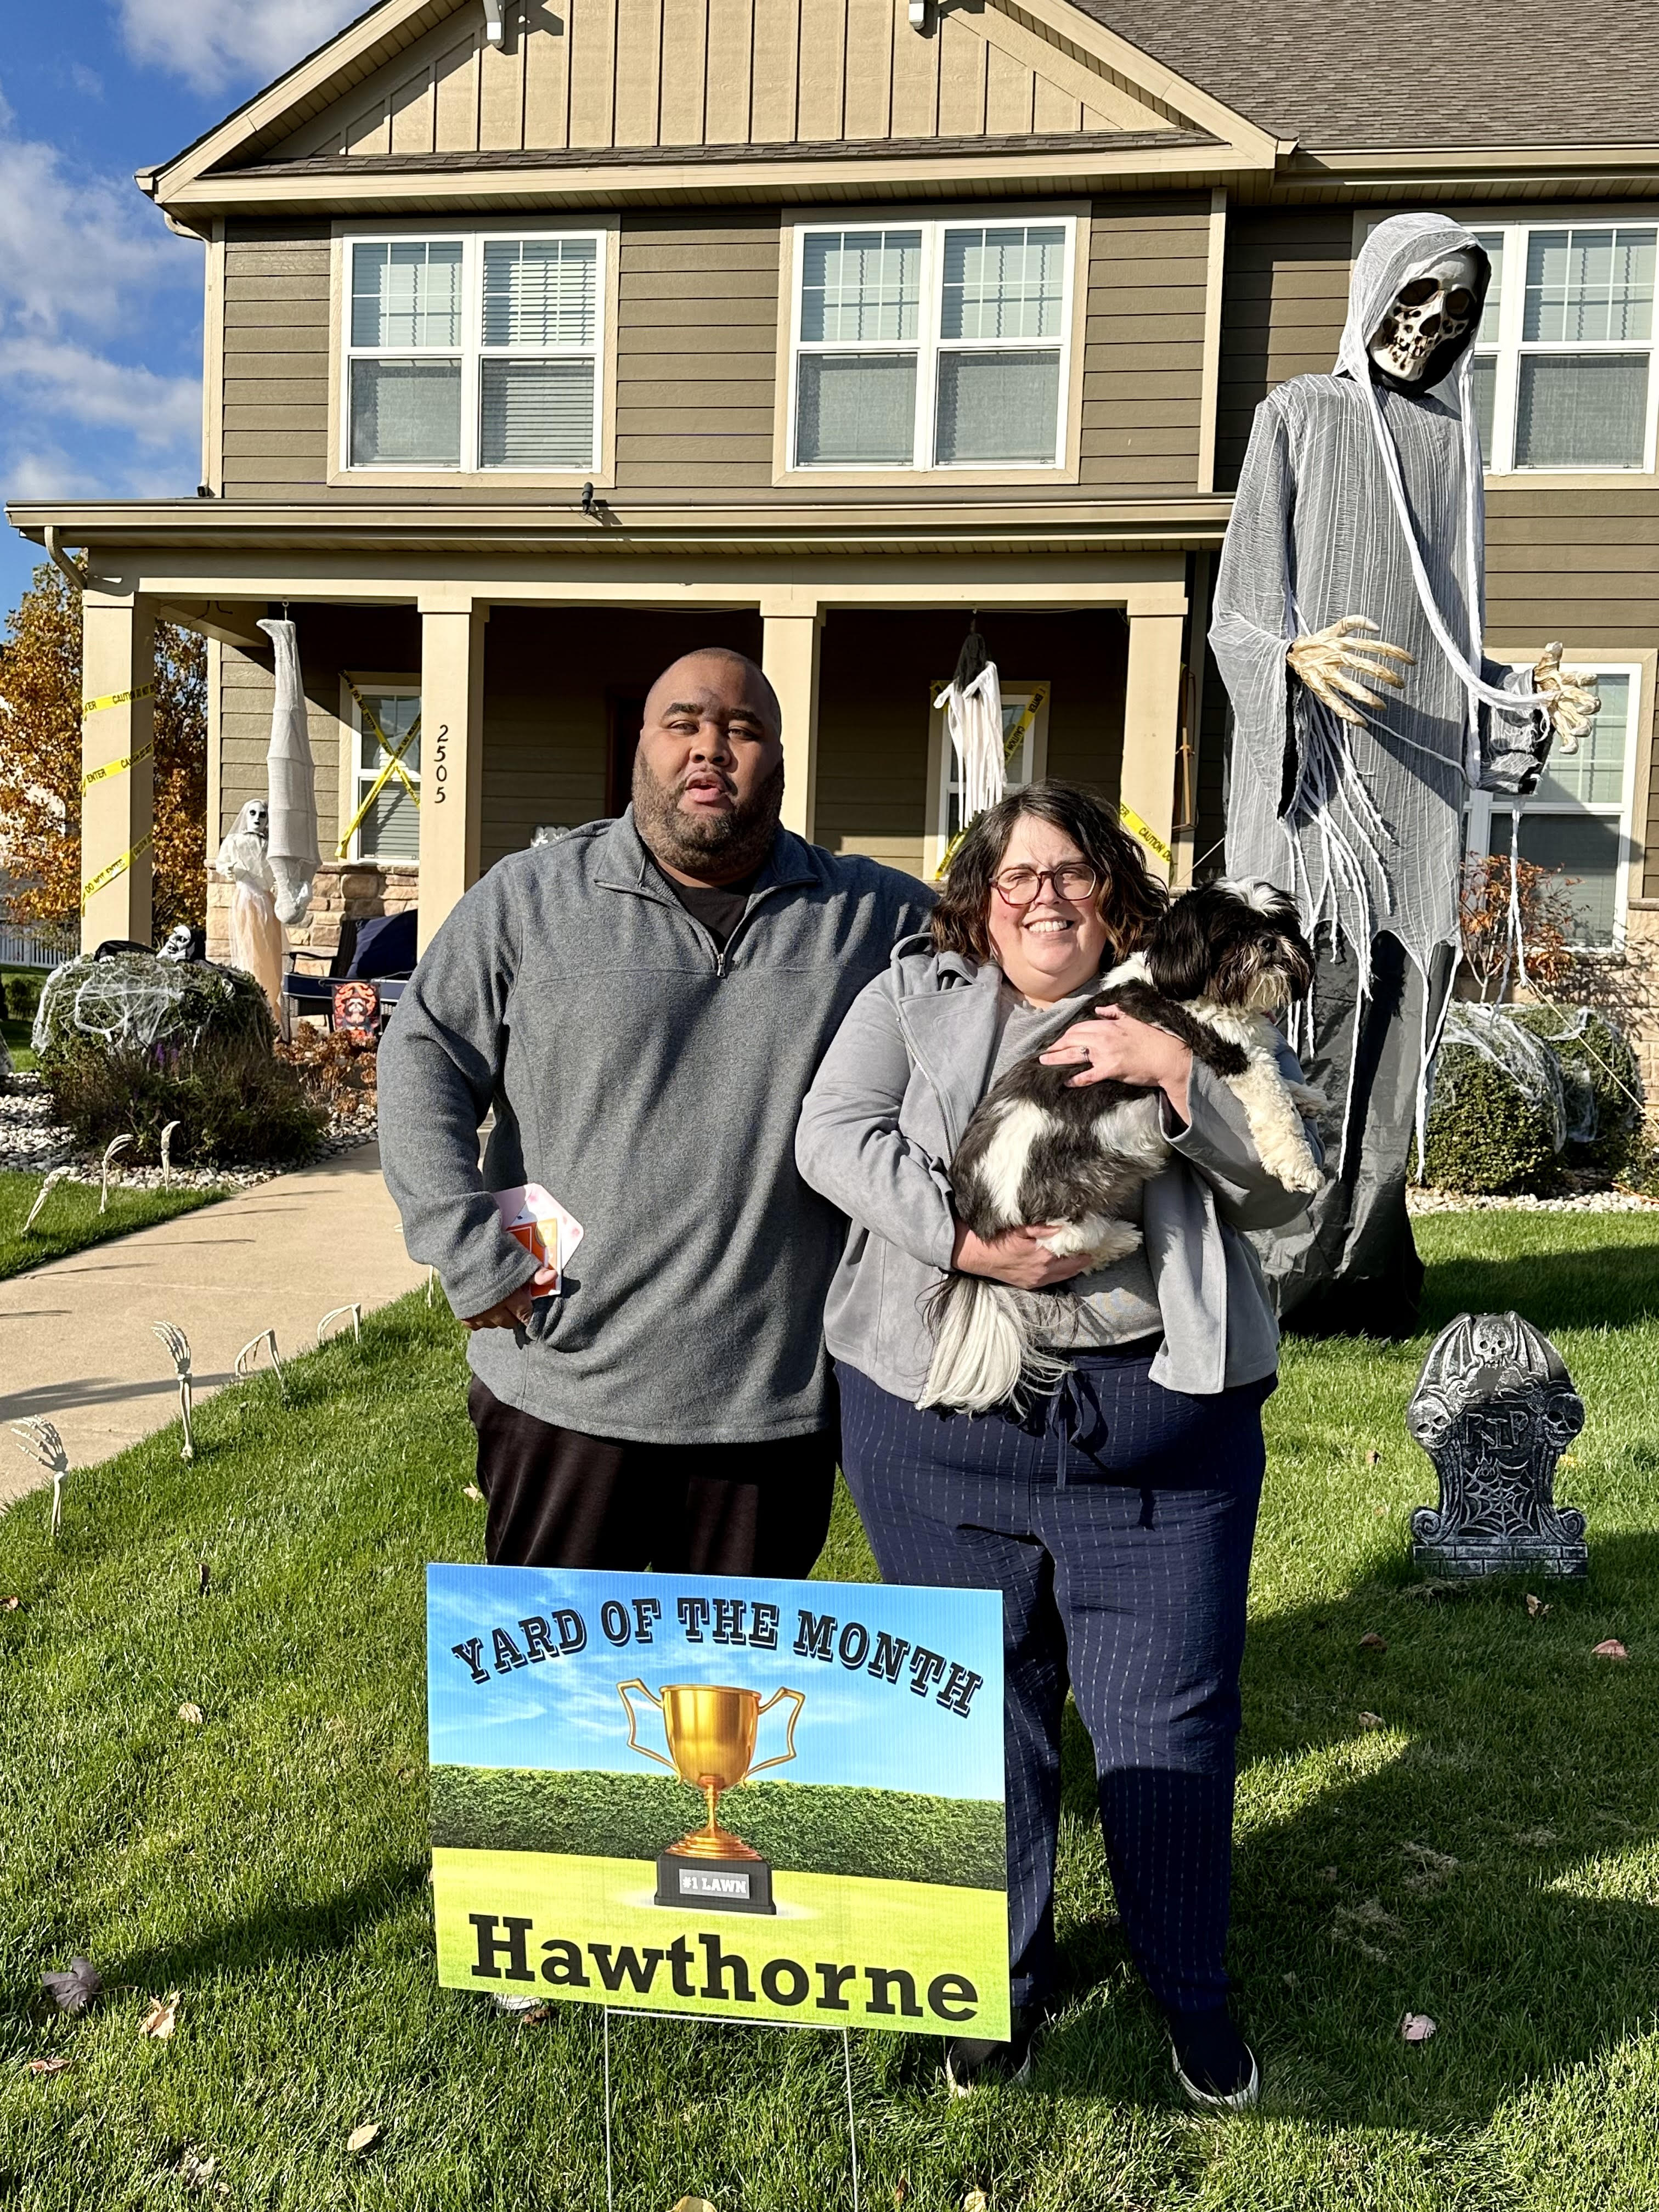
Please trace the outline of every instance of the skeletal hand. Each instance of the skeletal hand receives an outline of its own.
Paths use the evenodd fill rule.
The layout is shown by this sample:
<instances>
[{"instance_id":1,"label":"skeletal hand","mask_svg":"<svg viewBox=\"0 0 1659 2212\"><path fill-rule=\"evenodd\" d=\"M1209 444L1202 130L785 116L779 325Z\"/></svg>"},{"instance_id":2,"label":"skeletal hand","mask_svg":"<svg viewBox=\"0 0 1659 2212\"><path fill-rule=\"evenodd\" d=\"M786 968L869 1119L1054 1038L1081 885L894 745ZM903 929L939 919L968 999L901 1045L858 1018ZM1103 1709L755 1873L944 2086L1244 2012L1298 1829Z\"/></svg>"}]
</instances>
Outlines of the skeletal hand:
<instances>
[{"instance_id":1,"label":"skeletal hand","mask_svg":"<svg viewBox=\"0 0 1659 2212\"><path fill-rule=\"evenodd\" d=\"M1562 642L1549 642L1533 670L1534 689L1549 696L1548 711L1553 732L1563 754L1576 754L1580 739L1588 734L1601 704L1593 678L1588 672L1561 668Z\"/></svg>"},{"instance_id":2,"label":"skeletal hand","mask_svg":"<svg viewBox=\"0 0 1659 2212\"><path fill-rule=\"evenodd\" d=\"M1287 650L1288 665L1309 690L1334 714L1348 723L1364 727L1367 716L1347 702L1355 700L1371 708L1385 703L1380 695L1366 688L1369 683L1380 683L1403 690L1404 679L1389 663L1392 660L1414 666L1413 654L1374 635L1352 637L1352 632L1376 633L1377 623L1362 616L1341 617L1318 633L1298 637Z\"/></svg>"}]
</instances>

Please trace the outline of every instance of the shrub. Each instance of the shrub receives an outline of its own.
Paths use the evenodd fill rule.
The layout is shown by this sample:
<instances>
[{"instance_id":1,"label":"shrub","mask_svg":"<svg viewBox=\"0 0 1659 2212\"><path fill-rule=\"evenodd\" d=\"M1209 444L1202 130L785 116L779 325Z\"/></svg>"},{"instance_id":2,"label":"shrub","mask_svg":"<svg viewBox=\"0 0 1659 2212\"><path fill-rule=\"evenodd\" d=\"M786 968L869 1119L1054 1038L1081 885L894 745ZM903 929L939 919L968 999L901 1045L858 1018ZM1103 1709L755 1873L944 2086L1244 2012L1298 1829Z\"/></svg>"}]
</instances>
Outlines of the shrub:
<instances>
[{"instance_id":1,"label":"shrub","mask_svg":"<svg viewBox=\"0 0 1659 2212\"><path fill-rule=\"evenodd\" d=\"M40 981L27 976L15 975L4 980L3 1008L6 1018L15 1023L33 1023L41 988Z\"/></svg>"},{"instance_id":2,"label":"shrub","mask_svg":"<svg viewBox=\"0 0 1659 2212\"><path fill-rule=\"evenodd\" d=\"M1510 1009L1454 1007L1436 1060L1432 1097L1425 1129L1426 1181L1439 1188L1475 1194L1544 1193L1558 1181L1564 1121L1560 1073L1552 1052L1512 1019Z\"/></svg>"},{"instance_id":3,"label":"shrub","mask_svg":"<svg viewBox=\"0 0 1659 2212\"><path fill-rule=\"evenodd\" d=\"M1510 1008L1511 1018L1547 1045L1561 1068L1568 1128L1567 1159L1570 1164L1621 1174L1646 1155L1641 1131L1643 1097L1639 1069L1635 1055L1618 1025L1593 1007L1529 1005Z\"/></svg>"},{"instance_id":4,"label":"shrub","mask_svg":"<svg viewBox=\"0 0 1659 2212\"><path fill-rule=\"evenodd\" d=\"M99 963L84 957L54 972L37 1012L33 1034L43 1081L52 1097L53 1110L82 1144L100 1148L124 1131L136 1139L130 1157L135 1165L156 1163L163 1127L176 1120L172 1156L199 1165L295 1164L317 1151L326 1117L307 1101L291 1069L275 1059L275 1023L259 986L245 974L199 963L165 963L147 954L123 954Z\"/></svg>"}]
</instances>

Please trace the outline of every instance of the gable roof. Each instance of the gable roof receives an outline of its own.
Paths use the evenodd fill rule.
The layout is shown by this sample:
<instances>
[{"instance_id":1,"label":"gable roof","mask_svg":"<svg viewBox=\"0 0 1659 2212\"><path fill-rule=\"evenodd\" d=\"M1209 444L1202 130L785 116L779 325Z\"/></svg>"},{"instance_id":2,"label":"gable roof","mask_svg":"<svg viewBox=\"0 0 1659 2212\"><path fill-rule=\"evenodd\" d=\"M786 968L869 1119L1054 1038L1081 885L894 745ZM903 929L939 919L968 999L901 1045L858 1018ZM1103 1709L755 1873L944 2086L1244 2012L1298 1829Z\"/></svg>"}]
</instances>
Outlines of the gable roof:
<instances>
[{"instance_id":1,"label":"gable roof","mask_svg":"<svg viewBox=\"0 0 1659 2212\"><path fill-rule=\"evenodd\" d=\"M1442 0L1074 0L1079 9L1271 132L1310 148L1443 151L1453 148L1651 146L1659 137L1659 6L1640 0L1503 0L1503 6L1469 10Z\"/></svg>"}]
</instances>

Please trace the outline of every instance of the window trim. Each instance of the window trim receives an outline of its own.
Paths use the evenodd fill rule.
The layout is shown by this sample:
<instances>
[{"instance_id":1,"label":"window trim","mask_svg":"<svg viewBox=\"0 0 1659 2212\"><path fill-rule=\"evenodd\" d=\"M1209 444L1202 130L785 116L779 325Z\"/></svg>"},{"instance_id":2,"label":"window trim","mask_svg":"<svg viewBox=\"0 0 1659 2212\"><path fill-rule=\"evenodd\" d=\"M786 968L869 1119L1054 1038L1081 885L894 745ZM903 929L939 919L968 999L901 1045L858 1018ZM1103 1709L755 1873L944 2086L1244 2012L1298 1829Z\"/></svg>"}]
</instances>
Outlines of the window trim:
<instances>
[{"instance_id":1,"label":"window trim","mask_svg":"<svg viewBox=\"0 0 1659 2212\"><path fill-rule=\"evenodd\" d=\"M392 672L341 670L339 689L338 829L351 821L364 794L367 781L359 767L362 728L352 686L359 692L420 698L422 687L420 672ZM420 842L417 825L417 849L414 855L380 855L362 852L362 827L353 833L347 854L337 863L339 866L419 867ZM420 789L422 779L416 773L411 779Z\"/></svg>"},{"instance_id":2,"label":"window trim","mask_svg":"<svg viewBox=\"0 0 1659 2212\"><path fill-rule=\"evenodd\" d=\"M929 684L927 696L929 715L926 819L923 841L923 881L935 882L949 847L948 820L949 792L953 757L944 709L933 704L951 680L948 672ZM1030 736L1031 766L1029 781L1036 782L1048 774L1048 720L1053 687L1051 679L1004 679L1000 677L1000 690L1003 698L1037 699Z\"/></svg>"},{"instance_id":3,"label":"window trim","mask_svg":"<svg viewBox=\"0 0 1659 2212\"><path fill-rule=\"evenodd\" d=\"M436 489L447 488L524 489L555 487L614 489L616 480L617 346L620 268L620 216L617 212L584 211L579 221L550 221L544 216L377 222L340 217L331 224L331 255L328 448L330 487ZM594 352L597 429L595 465L567 470L494 469L477 465L482 332L482 246L488 238L592 237L598 245L599 318ZM350 462L349 371L352 246L356 244L459 238L464 249L464 310L462 344L462 465L410 469ZM414 355L422 349L392 349L393 355ZM434 355L447 357L447 349L430 349Z\"/></svg>"},{"instance_id":4,"label":"window trim","mask_svg":"<svg viewBox=\"0 0 1659 2212\"><path fill-rule=\"evenodd\" d=\"M1572 655L1568 665L1589 669L1597 676L1625 676L1630 682L1630 702L1621 788L1618 803L1523 799L1520 811L1565 820L1582 817L1617 823L1620 848L1614 886L1612 943L1573 947L1578 957L1607 958L1622 955L1626 947L1627 917L1632 898L1639 896L1644 861L1644 845L1635 830L1645 805L1652 734L1655 654L1630 657ZM1469 794L1465 825L1465 852L1471 856L1482 857L1492 854L1493 817L1507 818L1511 805L1503 795L1477 791ZM1518 669L1531 669L1539 653L1523 654L1488 646L1489 654Z\"/></svg>"},{"instance_id":5,"label":"window trim","mask_svg":"<svg viewBox=\"0 0 1659 2212\"><path fill-rule=\"evenodd\" d=\"M1084 374L1090 269L1091 206L1087 202L1040 202L1005 204L981 203L904 204L837 210L832 218L786 221L780 225L779 322L776 359L773 483L776 487L889 487L917 484L1006 485L1076 483L1080 479ZM795 461L795 398L800 340L799 274L805 234L855 229L923 229L924 301L933 330L938 326L943 262L939 244L945 228L1055 223L1066 228L1066 295L1061 312L1058 459L1052 464L927 464L890 467L797 465ZM960 351L962 343L918 337L917 428L931 440L937 356L944 344ZM898 350L897 342L883 342L881 349ZM1039 349L1034 342L1023 342L1023 349Z\"/></svg>"}]
</instances>

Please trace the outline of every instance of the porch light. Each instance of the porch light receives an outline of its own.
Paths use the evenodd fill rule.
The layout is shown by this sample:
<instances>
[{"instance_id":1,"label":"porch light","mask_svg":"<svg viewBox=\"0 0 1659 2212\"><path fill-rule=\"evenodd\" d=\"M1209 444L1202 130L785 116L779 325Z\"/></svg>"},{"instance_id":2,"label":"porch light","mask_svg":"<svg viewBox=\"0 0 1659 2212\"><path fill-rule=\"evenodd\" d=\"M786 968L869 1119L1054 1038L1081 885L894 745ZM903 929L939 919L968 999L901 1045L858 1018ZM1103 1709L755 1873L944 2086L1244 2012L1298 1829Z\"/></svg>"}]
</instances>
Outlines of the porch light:
<instances>
[{"instance_id":1,"label":"porch light","mask_svg":"<svg viewBox=\"0 0 1659 2212\"><path fill-rule=\"evenodd\" d=\"M503 13L508 0L483 0L487 40L493 46L499 47L502 46L504 34ZM913 8L916 0L912 0Z\"/></svg>"}]
</instances>

